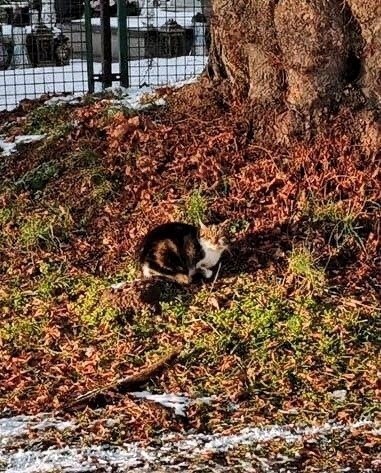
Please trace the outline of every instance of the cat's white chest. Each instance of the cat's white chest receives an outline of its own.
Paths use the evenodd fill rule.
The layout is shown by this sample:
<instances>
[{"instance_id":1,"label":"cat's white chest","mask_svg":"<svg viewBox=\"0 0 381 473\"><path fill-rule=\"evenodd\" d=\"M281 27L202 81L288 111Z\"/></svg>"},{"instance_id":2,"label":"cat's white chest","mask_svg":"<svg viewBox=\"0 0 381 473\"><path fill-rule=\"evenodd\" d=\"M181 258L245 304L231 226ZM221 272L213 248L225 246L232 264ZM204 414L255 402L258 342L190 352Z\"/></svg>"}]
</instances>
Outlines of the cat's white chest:
<instances>
[{"instance_id":1,"label":"cat's white chest","mask_svg":"<svg viewBox=\"0 0 381 473\"><path fill-rule=\"evenodd\" d=\"M222 249L217 249L210 244L207 240L200 239L200 244L205 254L204 258L197 263L197 268L211 268L215 266L219 261L224 250Z\"/></svg>"}]
</instances>

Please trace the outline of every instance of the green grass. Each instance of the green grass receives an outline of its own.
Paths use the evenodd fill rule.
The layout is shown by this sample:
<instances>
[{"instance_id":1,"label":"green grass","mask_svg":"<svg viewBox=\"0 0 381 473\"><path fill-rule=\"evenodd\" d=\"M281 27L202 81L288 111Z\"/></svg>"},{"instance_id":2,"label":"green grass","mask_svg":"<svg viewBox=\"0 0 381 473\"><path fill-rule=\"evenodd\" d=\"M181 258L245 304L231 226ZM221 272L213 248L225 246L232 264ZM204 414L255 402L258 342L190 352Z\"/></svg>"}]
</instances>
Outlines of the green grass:
<instances>
[{"instance_id":1,"label":"green grass","mask_svg":"<svg viewBox=\"0 0 381 473\"><path fill-rule=\"evenodd\" d=\"M345 228L351 229L354 227L356 220L358 216L358 212L356 212L352 209L346 207L343 201L332 202L334 201L328 201L328 202L317 204L316 203L311 205L310 212L312 222L317 223L322 223L326 222L338 224L342 224Z\"/></svg>"},{"instance_id":2,"label":"green grass","mask_svg":"<svg viewBox=\"0 0 381 473\"><path fill-rule=\"evenodd\" d=\"M273 334L274 324L286 316L287 309L281 296L276 293L275 287L267 286L258 286L250 284L239 288L237 292L233 297L232 302L229 308L213 312L206 318L218 329L222 330L231 335L237 334L239 338L248 339L255 345Z\"/></svg>"},{"instance_id":3,"label":"green grass","mask_svg":"<svg viewBox=\"0 0 381 473\"><path fill-rule=\"evenodd\" d=\"M89 196L91 201L99 205L110 199L114 192L114 185L109 176L105 168L97 164L86 164L92 160L96 161L99 157L91 152L82 154L81 156L76 158L80 165L85 165L81 170L80 168L78 178L82 183L82 185L87 186L89 190Z\"/></svg>"},{"instance_id":4,"label":"green grass","mask_svg":"<svg viewBox=\"0 0 381 473\"><path fill-rule=\"evenodd\" d=\"M310 291L321 292L326 286L326 279L324 270L318 267L316 259L308 248L304 247L294 248L289 257L289 271L299 282L302 287Z\"/></svg>"},{"instance_id":5,"label":"green grass","mask_svg":"<svg viewBox=\"0 0 381 473\"><path fill-rule=\"evenodd\" d=\"M60 243L68 237L68 233L73 224L73 222L69 211L64 207L59 207L49 211L41 215L32 214L24 219L21 224L19 230L19 240L18 242L23 249L30 250L40 247L46 247L52 249L55 247L59 247Z\"/></svg>"},{"instance_id":6,"label":"green grass","mask_svg":"<svg viewBox=\"0 0 381 473\"><path fill-rule=\"evenodd\" d=\"M26 127L26 133L31 134L45 134L50 135L58 127L63 126L64 121L63 112L63 108L58 105L42 105L31 112L28 116Z\"/></svg>"},{"instance_id":7,"label":"green grass","mask_svg":"<svg viewBox=\"0 0 381 473\"><path fill-rule=\"evenodd\" d=\"M76 153L72 154L70 158L72 166L83 168L91 167L95 166L99 162L100 158L99 154L90 148L84 148L79 149Z\"/></svg>"},{"instance_id":8,"label":"green grass","mask_svg":"<svg viewBox=\"0 0 381 473\"><path fill-rule=\"evenodd\" d=\"M200 221L204 222L206 220L208 211L208 203L206 199L199 190L194 190L188 197L185 202L183 211L186 221L195 225L198 225Z\"/></svg>"},{"instance_id":9,"label":"green grass","mask_svg":"<svg viewBox=\"0 0 381 473\"><path fill-rule=\"evenodd\" d=\"M311 201L305 210L305 212L309 217L312 224L318 224L325 232L329 234L329 243L338 247L342 247L353 242L360 247L364 247L359 231L361 227L358 223L361 214L361 210L353 208L349 205L342 201L335 202L331 201L320 203Z\"/></svg>"},{"instance_id":10,"label":"green grass","mask_svg":"<svg viewBox=\"0 0 381 473\"><path fill-rule=\"evenodd\" d=\"M157 333L158 325L151 323L153 322L152 315L149 311L139 311L134 318L134 322L131 328L134 336L143 341L148 340ZM166 329L169 326L165 325Z\"/></svg>"},{"instance_id":11,"label":"green grass","mask_svg":"<svg viewBox=\"0 0 381 473\"><path fill-rule=\"evenodd\" d=\"M206 289L202 289L192 298L184 294L161 304L164 315L153 323L148 313L139 315L134 320L134 331L136 335L148 341L162 336L182 339L186 342L182 361L188 366L201 366L211 370L222 365L227 357L236 356L242 369L261 373L260 377L254 377L249 383L248 389L256 391L266 389L286 395L290 380L298 391L315 395L313 387L306 380L314 363L329 367L339 378L347 369L347 361L354 346L349 341L353 336L353 343L360 335L360 326L365 337L366 325L361 322L360 314L353 310L346 310L318 301L310 291L289 296L283 282L265 280L260 283L254 281L249 277L244 277L231 284L221 285L216 295L212 294ZM220 392L232 373L215 372L211 378L197 380L197 389L208 394ZM304 254L301 266L296 265L297 272L316 285L316 277L320 284L321 276L311 275L311 259L306 266ZM222 307L218 308L214 300L224 293L228 293ZM360 357L354 361L354 370L359 369L362 362ZM345 333L345 340L338 330L338 324Z\"/></svg>"},{"instance_id":12,"label":"green grass","mask_svg":"<svg viewBox=\"0 0 381 473\"><path fill-rule=\"evenodd\" d=\"M375 325L372 320L365 321L359 312L335 307L320 301L308 290L289 295L284 281L267 278L255 280L249 274L230 281L220 281L213 292L208 285L192 294L186 291L174 291L169 287L161 303L162 315L155 315L147 308L139 308L131 318L121 324L123 312L114 301L107 298L110 282L117 280L134 280L136 268L133 262L127 261L113 278L89 276L69 277L66 266L50 263L40 264L38 277L34 282L35 297L26 296L20 289L21 281L7 298L8 307L17 305L18 311L2 328L0 332L3 342L16 347L33 347L42 341L47 324L43 312L40 320L23 316L23 307L30 307L30 301L54 303L62 296L69 302L68 309L72 315L77 339L87 346L96 345L99 349L99 363L107 367L114 362L113 349L123 336L127 343L138 343L144 350L140 356L131 354L137 364L141 364L143 354L160 352L166 347L182 341L183 347L180 364L189 370L187 376L191 376L194 369L207 373L192 380L192 389L199 394L221 394L234 377L245 373L245 391L252 396L265 392L282 399L290 395L290 386L305 403L335 402L326 399L325 394L316 391L311 380L311 371L319 363L321 371L328 367L330 376L339 380L345 373L362 372L366 369L366 361L362 356L351 357L352 350L361 342L372 342L370 330ZM294 268L301 276L309 278L311 271L311 255L296 258L293 253Z\"/></svg>"},{"instance_id":13,"label":"green grass","mask_svg":"<svg viewBox=\"0 0 381 473\"><path fill-rule=\"evenodd\" d=\"M24 174L24 176L16 182L16 186L23 189L33 191L40 191L44 189L48 182L56 178L59 174L59 166L53 161L43 163L35 168Z\"/></svg>"},{"instance_id":14,"label":"green grass","mask_svg":"<svg viewBox=\"0 0 381 473\"><path fill-rule=\"evenodd\" d=\"M5 291L0 291L0 309L3 314L13 314L22 313L23 309L28 306L28 299L24 292L19 288L19 282L16 280L13 284L9 284Z\"/></svg>"},{"instance_id":15,"label":"green grass","mask_svg":"<svg viewBox=\"0 0 381 473\"><path fill-rule=\"evenodd\" d=\"M305 325L303 318L300 314L293 314L287 321L285 327L290 336L290 339L293 340L297 339L302 336L304 331L307 327Z\"/></svg>"},{"instance_id":16,"label":"green grass","mask_svg":"<svg viewBox=\"0 0 381 473\"><path fill-rule=\"evenodd\" d=\"M241 232L244 232L249 228L250 224L251 223L246 220L242 219L240 220L232 221L229 227L229 234L234 235Z\"/></svg>"},{"instance_id":17,"label":"green grass","mask_svg":"<svg viewBox=\"0 0 381 473\"><path fill-rule=\"evenodd\" d=\"M10 234L11 232L7 227L12 221L15 215L15 210L14 206L8 206L0 209L0 251L4 247L8 245L13 244L13 239Z\"/></svg>"},{"instance_id":18,"label":"green grass","mask_svg":"<svg viewBox=\"0 0 381 473\"><path fill-rule=\"evenodd\" d=\"M104 113L105 120L110 122L119 114L123 114L123 115L128 117L132 117L136 115L136 111L121 103L115 103L105 108Z\"/></svg>"},{"instance_id":19,"label":"green grass","mask_svg":"<svg viewBox=\"0 0 381 473\"><path fill-rule=\"evenodd\" d=\"M0 229L6 225L11 221L14 214L14 209L10 207L7 207L0 209Z\"/></svg>"},{"instance_id":20,"label":"green grass","mask_svg":"<svg viewBox=\"0 0 381 473\"><path fill-rule=\"evenodd\" d=\"M91 199L100 204L107 200L111 196L113 192L113 184L101 170L91 175L92 188L91 193Z\"/></svg>"},{"instance_id":21,"label":"green grass","mask_svg":"<svg viewBox=\"0 0 381 473\"><path fill-rule=\"evenodd\" d=\"M47 263L40 263L40 272L41 274L37 283L36 292L42 299L51 300L57 297L61 294L70 294L72 288L74 283L72 278L66 274L64 265L55 265Z\"/></svg>"},{"instance_id":22,"label":"green grass","mask_svg":"<svg viewBox=\"0 0 381 473\"><path fill-rule=\"evenodd\" d=\"M20 244L27 249L35 248L45 243L48 246L53 246L54 242L53 223L51 219L47 218L34 216L26 220L20 228Z\"/></svg>"},{"instance_id":23,"label":"green grass","mask_svg":"<svg viewBox=\"0 0 381 473\"><path fill-rule=\"evenodd\" d=\"M28 116L25 126L25 134L39 134L46 135L46 139L39 145L39 148L42 152L50 147L52 142L56 142L61 139L65 138L70 132L74 126L70 119L70 116L65 107L57 104L51 105L42 105L31 112Z\"/></svg>"},{"instance_id":24,"label":"green grass","mask_svg":"<svg viewBox=\"0 0 381 473\"><path fill-rule=\"evenodd\" d=\"M0 329L0 340L5 343L12 344L14 348L23 349L27 349L40 344L43 337L44 330L47 328L48 322L46 318L41 319L27 318L22 316L20 317L16 317L10 322L4 323Z\"/></svg>"},{"instance_id":25,"label":"green grass","mask_svg":"<svg viewBox=\"0 0 381 473\"><path fill-rule=\"evenodd\" d=\"M84 328L96 329L102 326L106 326L111 328L115 326L118 318L121 313L118 307L116 307L104 297L105 289L109 287L109 282L97 277L88 276L77 281L73 290L78 296L78 297L72 305L74 312L79 318Z\"/></svg>"},{"instance_id":26,"label":"green grass","mask_svg":"<svg viewBox=\"0 0 381 473\"><path fill-rule=\"evenodd\" d=\"M282 288L275 284L255 284L248 279L244 279L234 286L234 291L227 306L222 308L216 308L211 295L205 290L198 293L195 299L191 300L186 295L177 297L169 302L162 303L162 310L169 318L165 329L169 331L180 331L182 335L190 333L193 326L203 327L208 333L202 330L199 337L195 336L189 339L189 350L198 357L201 353L209 363L216 363L219 357L228 354L238 353L242 354L262 346L265 341L278 335L277 324L289 317L289 308L286 300L282 295Z\"/></svg>"},{"instance_id":27,"label":"green grass","mask_svg":"<svg viewBox=\"0 0 381 473\"><path fill-rule=\"evenodd\" d=\"M137 262L128 260L120 265L120 268L112 278L112 283L125 282L131 282L139 278L140 271L139 266Z\"/></svg>"}]
</instances>

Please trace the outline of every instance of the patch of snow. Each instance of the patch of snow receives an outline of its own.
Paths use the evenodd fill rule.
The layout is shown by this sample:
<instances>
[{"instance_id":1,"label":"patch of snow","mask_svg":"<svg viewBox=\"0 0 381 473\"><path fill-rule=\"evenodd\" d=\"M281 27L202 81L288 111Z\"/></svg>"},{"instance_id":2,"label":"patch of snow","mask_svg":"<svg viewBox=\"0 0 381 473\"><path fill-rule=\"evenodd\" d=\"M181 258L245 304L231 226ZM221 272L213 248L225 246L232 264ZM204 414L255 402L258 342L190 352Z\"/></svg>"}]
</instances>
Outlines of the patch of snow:
<instances>
[{"instance_id":1,"label":"patch of snow","mask_svg":"<svg viewBox=\"0 0 381 473\"><path fill-rule=\"evenodd\" d=\"M124 468L131 468L139 466L144 462L154 460L146 453L144 454L132 445L130 449L118 448L110 448L106 446L95 447L79 449L75 449L68 447L61 449L49 449L43 452L33 451L25 451L21 450L11 455L8 461L5 473L22 473L53 472L57 471L75 473L94 471L101 467L110 466Z\"/></svg>"},{"instance_id":2,"label":"patch of snow","mask_svg":"<svg viewBox=\"0 0 381 473\"><path fill-rule=\"evenodd\" d=\"M128 394L138 399L143 399L154 402L163 406L170 409L173 409L176 415L186 417L186 409L190 406L196 404L209 404L218 398L215 396L207 397L191 398L185 394L172 394L168 393L160 394L155 394L148 391L137 391L135 392L129 392ZM115 289L118 289L122 283L118 283L111 286Z\"/></svg>"},{"instance_id":3,"label":"patch of snow","mask_svg":"<svg viewBox=\"0 0 381 473\"><path fill-rule=\"evenodd\" d=\"M42 140L47 136L42 134L43 135L20 135L14 138L14 142L6 142L0 139L0 149L2 149L2 153L0 153L1 156L8 157L15 153L17 150L17 146L21 144L28 144Z\"/></svg>"},{"instance_id":4,"label":"patch of snow","mask_svg":"<svg viewBox=\"0 0 381 473\"><path fill-rule=\"evenodd\" d=\"M116 99L110 99L110 103L117 106L126 107L130 109L140 110L148 108L152 106L163 106L167 103L164 97L155 98L156 87L138 87L125 88L121 86L113 86L105 89L104 92L113 94ZM52 97L52 98L43 103L46 105L62 105L64 104L75 105L81 102L84 96L83 94L75 94L73 95ZM174 83L171 87L177 89L189 84L196 83L198 79L196 76L192 78ZM121 282L110 285L110 287L114 289L120 289L125 286L126 282ZM152 100L142 100L152 94Z\"/></svg>"},{"instance_id":5,"label":"patch of snow","mask_svg":"<svg viewBox=\"0 0 381 473\"><path fill-rule=\"evenodd\" d=\"M288 443L293 443L304 437L313 437L319 435L324 435L337 430L341 430L346 428L338 424L337 425L327 423L321 426L315 427L296 428L294 429L277 426L272 426L265 428L252 427L243 429L239 434L237 434L226 436L214 436L211 440L207 440L201 450L212 451L225 451L237 445L249 445L257 443L265 443L275 439L281 439ZM358 426L366 425L366 423L358 423Z\"/></svg>"},{"instance_id":6,"label":"patch of snow","mask_svg":"<svg viewBox=\"0 0 381 473\"><path fill-rule=\"evenodd\" d=\"M47 136L43 134L37 134L35 135L20 135L16 137L15 136L15 141L16 145L21 144L29 144L35 142L37 142L42 140Z\"/></svg>"},{"instance_id":7,"label":"patch of snow","mask_svg":"<svg viewBox=\"0 0 381 473\"><path fill-rule=\"evenodd\" d=\"M194 76L188 79L185 79L181 81L178 81L175 83L173 85L174 88L180 88L186 85L188 85L196 83L198 81L198 77L196 76Z\"/></svg>"},{"instance_id":8,"label":"patch of snow","mask_svg":"<svg viewBox=\"0 0 381 473\"><path fill-rule=\"evenodd\" d=\"M2 152L0 154L1 156L8 157L15 153L16 151L16 143L12 142L6 142L0 139L0 152L2 149Z\"/></svg>"},{"instance_id":9,"label":"patch of snow","mask_svg":"<svg viewBox=\"0 0 381 473\"><path fill-rule=\"evenodd\" d=\"M95 471L99 468L107 468L114 471L123 471L127 469L143 468L153 472L153 467L165 467L166 471L173 471L170 465L174 465L174 469L181 463L183 472L188 470L191 462L211 452L217 452L226 451L238 445L253 445L265 443L277 439L292 443L306 438L317 437L325 437L336 431L347 431L366 426L376 426L371 421L363 421L349 425L333 424L327 423L321 426L311 427L279 426L257 427L249 427L234 435L212 435L200 434L186 435L181 438L172 435L162 437L160 445L156 447L150 446L144 447L137 443L128 443L120 447L114 447L107 445L79 448L68 446L64 448L50 448L44 451L29 451L20 449L16 452L0 452L0 461L4 466L4 473L45 473L57 471L68 473Z\"/></svg>"},{"instance_id":10,"label":"patch of snow","mask_svg":"<svg viewBox=\"0 0 381 473\"><path fill-rule=\"evenodd\" d=\"M87 79L87 62L80 60L73 60L70 65L59 67L48 66L29 69L27 73L22 69L0 71L0 110L13 110L21 100L27 98L36 98L44 94L62 93L77 94L70 98L66 97L55 98L52 103L75 100L79 100L79 94L85 94L88 88ZM129 88L130 101L134 104L133 97L137 90L152 91L152 87L167 85L183 86L189 80L193 81L203 71L207 58L202 56L185 56L172 58L158 58L129 61L129 76L131 89ZM94 63L94 74L101 74L101 63ZM119 63L113 63L112 68L113 73L119 73ZM95 92L101 92L101 84L96 81L95 86Z\"/></svg>"},{"instance_id":11,"label":"patch of snow","mask_svg":"<svg viewBox=\"0 0 381 473\"><path fill-rule=\"evenodd\" d=\"M74 426L71 422L58 419L52 417L48 414L42 414L35 416L27 416L21 415L13 417L8 417L0 418L0 445L5 445L9 443L11 439L23 436L32 430L45 430L51 428L62 431L68 428L72 428Z\"/></svg>"},{"instance_id":12,"label":"patch of snow","mask_svg":"<svg viewBox=\"0 0 381 473\"><path fill-rule=\"evenodd\" d=\"M169 408L174 409L175 414L181 416L186 417L186 410L191 403L191 398L182 395L170 394L153 394L148 391L143 391L139 392L133 392L129 393L136 398L144 399L155 402Z\"/></svg>"},{"instance_id":13,"label":"patch of snow","mask_svg":"<svg viewBox=\"0 0 381 473\"><path fill-rule=\"evenodd\" d=\"M149 107L153 105L162 105L166 102L162 99L158 99L148 103L142 103L142 98L148 94L152 94L154 92L154 88L150 87L137 88L137 87L126 88L119 86L105 88L105 92L109 92L115 95L115 99L113 102L114 104L126 107L130 109L140 110Z\"/></svg>"},{"instance_id":14,"label":"patch of snow","mask_svg":"<svg viewBox=\"0 0 381 473\"><path fill-rule=\"evenodd\" d=\"M53 97L48 100L43 104L48 105L59 105L66 104L75 105L81 102L82 98L83 98L83 94L69 94L71 95Z\"/></svg>"}]
</instances>

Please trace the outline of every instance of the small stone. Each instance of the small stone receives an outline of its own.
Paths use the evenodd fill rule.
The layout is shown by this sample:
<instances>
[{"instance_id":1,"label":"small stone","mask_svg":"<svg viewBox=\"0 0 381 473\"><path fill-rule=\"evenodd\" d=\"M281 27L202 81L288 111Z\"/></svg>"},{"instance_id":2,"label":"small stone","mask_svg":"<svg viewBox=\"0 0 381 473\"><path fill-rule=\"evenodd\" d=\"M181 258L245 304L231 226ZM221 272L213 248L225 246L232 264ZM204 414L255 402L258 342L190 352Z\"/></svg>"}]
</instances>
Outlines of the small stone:
<instances>
[{"instance_id":1,"label":"small stone","mask_svg":"<svg viewBox=\"0 0 381 473\"><path fill-rule=\"evenodd\" d=\"M345 401L345 400L347 396L347 391L345 390L335 390L330 393L330 396L336 400L341 401Z\"/></svg>"}]
</instances>

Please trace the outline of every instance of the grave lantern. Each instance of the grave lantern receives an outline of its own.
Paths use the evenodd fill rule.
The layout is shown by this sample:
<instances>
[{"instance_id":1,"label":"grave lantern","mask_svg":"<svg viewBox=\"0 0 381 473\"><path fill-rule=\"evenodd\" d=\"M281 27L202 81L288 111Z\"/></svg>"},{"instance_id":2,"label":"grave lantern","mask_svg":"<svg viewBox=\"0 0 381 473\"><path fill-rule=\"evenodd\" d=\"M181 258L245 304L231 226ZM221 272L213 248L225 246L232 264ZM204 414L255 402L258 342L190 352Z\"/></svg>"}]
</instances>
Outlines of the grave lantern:
<instances>
[{"instance_id":1,"label":"grave lantern","mask_svg":"<svg viewBox=\"0 0 381 473\"><path fill-rule=\"evenodd\" d=\"M8 68L11 62L13 50L13 45L11 39L3 36L2 32L2 28L0 24L0 70L4 70Z\"/></svg>"},{"instance_id":2,"label":"grave lantern","mask_svg":"<svg viewBox=\"0 0 381 473\"><path fill-rule=\"evenodd\" d=\"M43 24L41 23L35 27L31 33L27 35L27 39L26 39L28 51L31 62L34 67L40 66L55 65L56 61L54 56L55 46L54 36L52 31Z\"/></svg>"},{"instance_id":3,"label":"grave lantern","mask_svg":"<svg viewBox=\"0 0 381 473\"><path fill-rule=\"evenodd\" d=\"M12 42L8 39L0 36L0 70L3 70L8 69L10 65L12 60L13 48Z\"/></svg>"},{"instance_id":4,"label":"grave lantern","mask_svg":"<svg viewBox=\"0 0 381 473\"><path fill-rule=\"evenodd\" d=\"M169 57L184 56L186 51L186 30L173 19L169 19L166 23L159 28L159 57Z\"/></svg>"},{"instance_id":5,"label":"grave lantern","mask_svg":"<svg viewBox=\"0 0 381 473\"><path fill-rule=\"evenodd\" d=\"M3 35L3 28L2 24L7 22L8 16L6 11L0 7L0 70L4 70L8 68L10 64L12 56L13 48L12 40L8 37Z\"/></svg>"}]
</instances>

